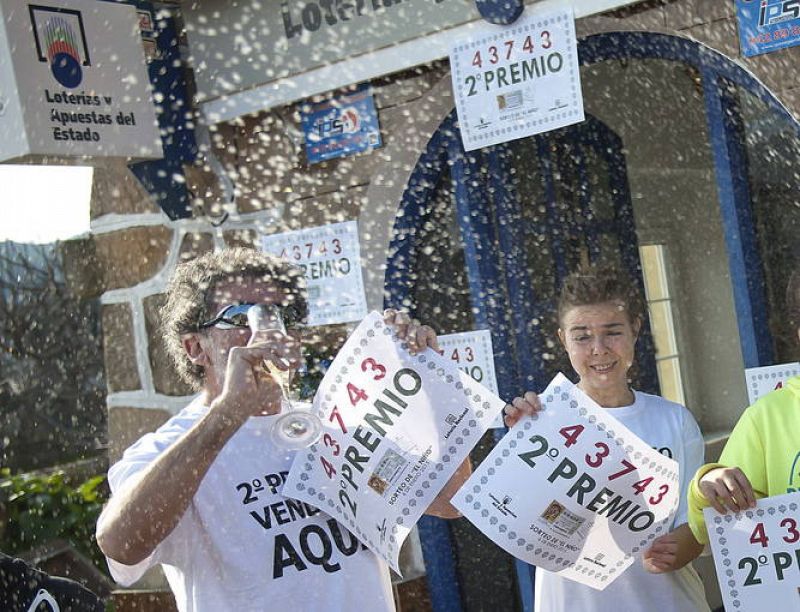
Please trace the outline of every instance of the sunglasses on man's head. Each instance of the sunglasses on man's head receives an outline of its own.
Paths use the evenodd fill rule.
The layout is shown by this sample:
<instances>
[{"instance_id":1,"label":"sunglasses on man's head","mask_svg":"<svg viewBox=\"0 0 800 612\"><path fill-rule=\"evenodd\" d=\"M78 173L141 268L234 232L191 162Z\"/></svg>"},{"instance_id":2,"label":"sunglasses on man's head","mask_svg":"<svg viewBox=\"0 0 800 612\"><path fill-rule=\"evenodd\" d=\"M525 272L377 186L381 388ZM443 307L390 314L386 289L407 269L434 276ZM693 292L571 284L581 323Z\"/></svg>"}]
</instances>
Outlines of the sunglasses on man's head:
<instances>
[{"instance_id":1,"label":"sunglasses on man's head","mask_svg":"<svg viewBox=\"0 0 800 612\"><path fill-rule=\"evenodd\" d=\"M249 327L247 314L250 308L256 304L253 303L230 304L218 312L215 317L207 321L200 323L199 329L206 329L212 327L216 327L219 329L243 329ZM295 304L287 305L273 305L280 310L284 325L290 330L303 325L305 321L305 309Z\"/></svg>"}]
</instances>

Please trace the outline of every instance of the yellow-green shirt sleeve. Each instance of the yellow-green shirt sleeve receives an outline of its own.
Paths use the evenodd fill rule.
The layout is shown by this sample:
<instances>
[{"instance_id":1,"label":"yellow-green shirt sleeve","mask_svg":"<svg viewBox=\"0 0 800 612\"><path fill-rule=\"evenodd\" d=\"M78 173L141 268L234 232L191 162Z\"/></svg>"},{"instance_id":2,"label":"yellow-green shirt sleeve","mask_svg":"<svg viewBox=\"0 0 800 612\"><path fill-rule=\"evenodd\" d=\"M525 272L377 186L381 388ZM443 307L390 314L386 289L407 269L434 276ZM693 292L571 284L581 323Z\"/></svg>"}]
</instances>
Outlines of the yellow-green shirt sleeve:
<instances>
[{"instance_id":1,"label":"yellow-green shirt sleeve","mask_svg":"<svg viewBox=\"0 0 800 612\"><path fill-rule=\"evenodd\" d=\"M718 463L710 463L702 466L696 473L689 486L687 494L688 508L688 523L691 530L697 541L702 544L707 544L709 539L707 533L703 509L710 506L709 502L706 498L700 491L698 485L700 478L712 469L725 466Z\"/></svg>"},{"instance_id":2,"label":"yellow-green shirt sleeve","mask_svg":"<svg viewBox=\"0 0 800 612\"><path fill-rule=\"evenodd\" d=\"M722 452L718 463L707 464L700 468L691 482L687 493L689 513L689 525L696 539L701 543L708 543L708 536L703 513L703 509L711 505L699 489L698 482L709 470L719 467L738 467L749 479L757 498L765 497L768 490L766 468L767 459L763 442L763 433L760 429L757 416L762 409L760 403L763 399L744 411L734 428Z\"/></svg>"}]
</instances>

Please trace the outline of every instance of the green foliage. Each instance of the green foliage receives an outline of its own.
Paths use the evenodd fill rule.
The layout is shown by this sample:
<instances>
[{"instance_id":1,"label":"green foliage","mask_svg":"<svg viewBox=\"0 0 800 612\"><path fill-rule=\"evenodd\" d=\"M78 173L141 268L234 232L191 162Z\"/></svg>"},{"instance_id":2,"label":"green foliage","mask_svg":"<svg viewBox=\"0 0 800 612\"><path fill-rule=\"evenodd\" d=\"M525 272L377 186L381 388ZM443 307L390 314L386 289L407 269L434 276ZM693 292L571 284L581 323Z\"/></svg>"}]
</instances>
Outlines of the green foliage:
<instances>
[{"instance_id":1,"label":"green foliage","mask_svg":"<svg viewBox=\"0 0 800 612\"><path fill-rule=\"evenodd\" d=\"M0 500L4 500L7 523L5 531L0 538L0 548L7 554L17 554L56 539L66 539L80 552L92 560L101 571L107 572L105 562L96 544L94 535L96 522L106 500L105 475L95 476L76 486L71 485L64 472L58 471L46 475L38 474L23 474L11 475L8 468L1 468L0 473Z\"/></svg>"}]
</instances>

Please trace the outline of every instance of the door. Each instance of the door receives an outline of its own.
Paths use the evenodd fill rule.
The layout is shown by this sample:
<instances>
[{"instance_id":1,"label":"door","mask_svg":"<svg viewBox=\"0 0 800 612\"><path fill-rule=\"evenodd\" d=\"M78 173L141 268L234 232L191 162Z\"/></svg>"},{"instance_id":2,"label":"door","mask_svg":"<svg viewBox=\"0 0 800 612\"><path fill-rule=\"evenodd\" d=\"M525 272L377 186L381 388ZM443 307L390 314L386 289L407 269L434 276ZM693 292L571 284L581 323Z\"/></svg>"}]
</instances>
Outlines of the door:
<instances>
[{"instance_id":1,"label":"door","mask_svg":"<svg viewBox=\"0 0 800 612\"><path fill-rule=\"evenodd\" d=\"M508 306L513 330L515 342L518 388L542 390L559 369L568 374L571 370L563 352L552 344L556 336L556 306L558 291L566 275L588 263L612 264L626 272L643 289L636 233L621 139L600 120L588 115L583 123L531 138L504 144L486 153L492 184L489 189L497 216L498 237L509 301ZM652 393L659 392L650 327L645 320L637 347L636 388Z\"/></svg>"},{"instance_id":2,"label":"door","mask_svg":"<svg viewBox=\"0 0 800 612\"><path fill-rule=\"evenodd\" d=\"M478 151L464 152L453 113L431 141L406 192L403 215L397 219L389 277L387 305L410 307L417 318L432 324L441 334L476 329L491 329L500 394L509 399L527 389L542 390L558 370L574 375L556 340L555 308L558 291L565 276L583 263L613 263L623 268L642 285L632 208L621 141L606 125L591 116L579 125ZM437 578L428 582L436 610L483 609L532 609L532 568L509 558L466 521L447 525L426 516L420 523L420 535L427 568L436 568ZM649 327L644 325L638 345L638 371L635 387L650 392L659 392ZM496 438L489 433L474 451L473 460L479 462L491 449ZM481 573L483 582L466 578ZM485 581L492 582L497 588L485 589Z\"/></svg>"},{"instance_id":3,"label":"door","mask_svg":"<svg viewBox=\"0 0 800 612\"><path fill-rule=\"evenodd\" d=\"M689 39L646 32L611 32L580 40L579 51L587 111L595 116L581 125L466 154L461 146L454 113L443 122L420 157L406 187L395 224L386 271L387 305L403 305L444 333L485 328L492 329L498 385L506 399L526 388L541 390L556 369L570 370L555 342L554 308L557 288L564 275L582 261L617 261L641 282L629 182L640 236L663 247L674 276L674 310L683 321L682 341L690 379L690 405L705 431L729 429L744 405L743 366L769 363L772 354L791 360L790 347L774 344L783 328L774 323L787 270L797 261L798 208L794 205L797 181L798 124L762 85L731 60ZM420 527L434 610L532 609L532 590L527 569L514 563L463 522L445 523L425 518ZM638 389L658 391L651 336L645 329L639 344ZM488 435L472 455L479 462L494 443ZM791 146L774 147L792 134ZM620 136L631 153L626 161Z\"/></svg>"}]
</instances>

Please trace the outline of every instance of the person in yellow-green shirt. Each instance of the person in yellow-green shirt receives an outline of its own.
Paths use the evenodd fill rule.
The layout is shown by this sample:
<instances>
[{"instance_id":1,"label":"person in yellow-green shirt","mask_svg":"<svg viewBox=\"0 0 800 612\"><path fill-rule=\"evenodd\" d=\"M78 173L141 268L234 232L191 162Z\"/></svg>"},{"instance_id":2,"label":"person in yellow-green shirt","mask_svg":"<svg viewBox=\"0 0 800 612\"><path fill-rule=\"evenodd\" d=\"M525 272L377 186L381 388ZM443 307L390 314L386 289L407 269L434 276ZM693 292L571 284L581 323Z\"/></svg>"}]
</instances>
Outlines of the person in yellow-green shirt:
<instances>
[{"instance_id":1,"label":"person in yellow-green shirt","mask_svg":"<svg viewBox=\"0 0 800 612\"><path fill-rule=\"evenodd\" d=\"M723 450L718 463L707 464L700 468L691 483L688 491L689 525L696 539L702 543L708 543L708 538L702 509L711 506L723 514L731 510L735 512L754 507L757 498L800 492L800 376L791 379L781 388L766 395L746 409L733 431ZM787 288L787 303L793 326L800 339L800 269L792 275Z\"/></svg>"}]
</instances>

